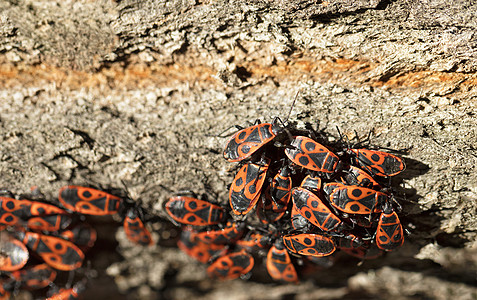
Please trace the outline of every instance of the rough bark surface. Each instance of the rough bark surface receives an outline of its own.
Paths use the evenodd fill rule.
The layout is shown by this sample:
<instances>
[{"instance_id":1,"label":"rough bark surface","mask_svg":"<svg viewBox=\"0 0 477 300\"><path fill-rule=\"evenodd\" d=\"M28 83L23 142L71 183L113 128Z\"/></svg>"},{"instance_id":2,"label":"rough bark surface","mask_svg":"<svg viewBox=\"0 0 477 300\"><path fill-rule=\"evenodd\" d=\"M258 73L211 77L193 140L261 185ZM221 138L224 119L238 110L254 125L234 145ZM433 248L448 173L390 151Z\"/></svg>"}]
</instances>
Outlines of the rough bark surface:
<instances>
[{"instance_id":1,"label":"rough bark surface","mask_svg":"<svg viewBox=\"0 0 477 300\"><path fill-rule=\"evenodd\" d=\"M204 267L178 251L173 244L179 230L166 222L154 223L154 234L158 244L149 248L131 246L113 220L91 219L100 229L100 241L88 258L99 274L85 293L85 300L114 296L118 299L323 299L477 299L477 108L476 73L477 69L476 8L472 1L397 1L359 0L337 1L298 0L216 1L211 0L129 1L0 1L0 186L22 194L37 185L51 200L55 199L58 188L69 183L121 188L124 181L134 199L141 199L152 213L163 217L162 204L174 191L188 190L215 195L218 202L226 202L228 185L233 177L232 166L224 161L221 154L226 139L216 136L232 125L287 116L295 93L300 92L290 118L301 126L309 122L338 138L337 127L350 138L364 138L372 131L372 145L406 150L407 170L395 179L407 199L403 204L403 223L410 233L403 248L380 259L363 262L346 260L305 280L299 285L272 284L261 267L249 281L216 282L207 278Z\"/></svg>"}]
</instances>

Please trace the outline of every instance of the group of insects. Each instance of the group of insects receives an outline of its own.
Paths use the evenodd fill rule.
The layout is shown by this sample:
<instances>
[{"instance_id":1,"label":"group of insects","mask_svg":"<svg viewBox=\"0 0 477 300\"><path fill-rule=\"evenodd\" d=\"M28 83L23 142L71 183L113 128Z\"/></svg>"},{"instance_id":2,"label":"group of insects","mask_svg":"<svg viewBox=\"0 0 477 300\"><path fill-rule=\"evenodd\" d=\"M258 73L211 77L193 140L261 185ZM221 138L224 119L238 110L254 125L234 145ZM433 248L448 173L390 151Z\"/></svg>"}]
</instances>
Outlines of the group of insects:
<instances>
[{"instance_id":1,"label":"group of insects","mask_svg":"<svg viewBox=\"0 0 477 300\"><path fill-rule=\"evenodd\" d=\"M203 263L208 263L207 273L212 277L225 280L249 276L256 260L265 258L267 271L273 280L298 283L300 276L299 267L308 264L326 265L337 255L343 253L362 259L377 258L385 252L394 250L404 243L403 229L397 213L400 207L392 192L390 177L398 174L406 168L401 157L382 151L367 149L358 145L352 147L341 139L332 144L327 138L313 130L299 129L292 125L285 125L277 119L271 123L259 123L239 130L228 140L223 154L226 161L238 163L237 172L230 186L228 206L187 196L177 196L169 199L165 205L165 209L174 222L183 227L178 245L185 253Z\"/></svg>"},{"instance_id":2,"label":"group of insects","mask_svg":"<svg viewBox=\"0 0 477 300\"><path fill-rule=\"evenodd\" d=\"M401 246L404 241L403 229L397 213L400 207L393 194L390 177L397 175L406 168L402 158L386 152L368 149L356 145L352 147L341 139L331 144L325 136L309 129L299 129L276 119L273 123L259 123L239 130L228 141L223 154L226 161L238 163L237 172L230 186L228 206L199 199L194 195L177 195L165 202L164 209L175 224L183 227L177 246L187 254L208 266L207 271L211 277L226 280L249 276L257 258L266 261L266 268L271 278L278 281L298 283L304 265L330 265L335 254L344 253L362 259L372 259ZM94 246L97 231L85 221L85 215L99 216L116 215L121 216L126 237L136 244L146 246L154 244L150 232L145 228L144 211L137 202L89 187L71 185L60 188L57 203L47 202L37 188L27 195L15 196L6 190L0 192L0 299L8 299L11 293L22 289L31 290L47 289L48 299L77 299L80 292L85 288L87 276L68 288L58 288L54 282L59 273L75 271L82 267L86 252Z\"/></svg>"},{"instance_id":3,"label":"group of insects","mask_svg":"<svg viewBox=\"0 0 477 300\"><path fill-rule=\"evenodd\" d=\"M101 216L118 214L123 217L123 224L126 235L132 242L142 245L152 245L151 233L146 229L142 220L142 212L136 203L93 188L72 185L62 187L59 192L57 205L46 201L37 188L30 194L17 197L5 190L0 197L0 272L0 299L9 299L12 292L17 292L22 289L35 291L34 290L49 289L46 293L49 299L53 300L66 299L78 299L79 294L85 287L87 276L70 287L61 289L56 286L55 281L62 272L71 272L80 269L83 265L85 253L93 247L97 237L96 230L83 219L85 215Z\"/></svg>"}]
</instances>

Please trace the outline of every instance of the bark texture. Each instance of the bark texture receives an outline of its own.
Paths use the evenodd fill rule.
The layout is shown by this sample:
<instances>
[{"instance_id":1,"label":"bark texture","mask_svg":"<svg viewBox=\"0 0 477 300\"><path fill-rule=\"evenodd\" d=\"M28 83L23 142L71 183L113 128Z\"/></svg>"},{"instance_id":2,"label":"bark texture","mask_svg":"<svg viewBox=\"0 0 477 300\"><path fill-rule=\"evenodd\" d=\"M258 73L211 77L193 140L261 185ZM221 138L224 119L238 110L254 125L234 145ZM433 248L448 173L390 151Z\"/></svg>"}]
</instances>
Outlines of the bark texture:
<instances>
[{"instance_id":1,"label":"bark texture","mask_svg":"<svg viewBox=\"0 0 477 300\"><path fill-rule=\"evenodd\" d=\"M115 221L91 220L100 227L101 241L90 255L93 268L99 270L99 277L91 283L84 297L92 299L105 295L136 299L423 299L477 299L477 108L476 73L477 69L476 8L472 1L345 0L341 1L297 0L216 1L212 0L126 1L0 1L0 186L21 193L36 185L53 201L60 187L69 183L121 188L124 181L134 199L141 199L152 213L163 217L162 203L175 191L188 190L214 195L217 201L227 203L227 187L233 179L233 171L220 154L227 139L216 136L234 124L244 125L257 119L268 121L277 116L286 117L295 94L300 91L290 118L300 126L310 123L338 138L337 126L349 138L364 138L372 131L372 145L406 150L407 170L395 179L408 200L403 204L403 223L410 233L403 248L380 259L359 263L353 260L342 262L296 285L272 284L263 269L258 267L250 281L215 282L206 277L205 268L178 251L173 244L179 230L166 222L154 223L154 235L159 244L150 248L131 246L121 229L115 234Z\"/></svg>"}]
</instances>

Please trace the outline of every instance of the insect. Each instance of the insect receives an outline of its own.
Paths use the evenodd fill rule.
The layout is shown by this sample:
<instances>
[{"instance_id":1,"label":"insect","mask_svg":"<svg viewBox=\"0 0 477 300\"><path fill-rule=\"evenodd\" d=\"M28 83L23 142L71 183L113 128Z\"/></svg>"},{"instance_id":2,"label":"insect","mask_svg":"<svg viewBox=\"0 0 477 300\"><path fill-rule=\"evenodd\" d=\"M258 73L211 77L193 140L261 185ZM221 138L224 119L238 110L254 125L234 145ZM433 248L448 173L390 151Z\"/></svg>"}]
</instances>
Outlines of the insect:
<instances>
[{"instance_id":1,"label":"insect","mask_svg":"<svg viewBox=\"0 0 477 300\"><path fill-rule=\"evenodd\" d=\"M29 229L33 230L56 231L66 228L71 224L72 220L71 216L66 214L61 215L49 215L38 217L33 217L27 220L26 224Z\"/></svg>"},{"instance_id":2,"label":"insect","mask_svg":"<svg viewBox=\"0 0 477 300\"><path fill-rule=\"evenodd\" d=\"M376 235L376 245L381 249L387 251L391 251L403 245L404 240L403 229L397 214L389 203L387 203L379 219Z\"/></svg>"},{"instance_id":3,"label":"insect","mask_svg":"<svg viewBox=\"0 0 477 300\"><path fill-rule=\"evenodd\" d=\"M398 174L404 170L405 166L404 161L400 158L394 155L385 152L373 150L363 149L349 149L348 152L352 157L356 165L373 175L380 176L394 176Z\"/></svg>"},{"instance_id":4,"label":"insect","mask_svg":"<svg viewBox=\"0 0 477 300\"><path fill-rule=\"evenodd\" d=\"M127 212L126 216L124 220L124 228L127 238L131 241L138 244L143 246L152 245L153 243L150 232L145 228L144 224L139 216L137 208L130 208Z\"/></svg>"},{"instance_id":5,"label":"insect","mask_svg":"<svg viewBox=\"0 0 477 300\"><path fill-rule=\"evenodd\" d=\"M97 238L97 234L96 230L87 223L83 222L80 222L76 224L65 230L59 232L59 237L74 243L76 245L85 250L84 248L92 248Z\"/></svg>"},{"instance_id":6,"label":"insect","mask_svg":"<svg viewBox=\"0 0 477 300\"><path fill-rule=\"evenodd\" d=\"M346 186L344 184L337 182L329 182L331 183L326 183L322 188L323 194L328 197L329 197L334 190L340 187Z\"/></svg>"},{"instance_id":7,"label":"insect","mask_svg":"<svg viewBox=\"0 0 477 300\"><path fill-rule=\"evenodd\" d=\"M250 253L254 251L258 251L269 247L272 241L270 236L261 234L259 233L252 233L248 235L243 239L236 241L237 246L246 250Z\"/></svg>"},{"instance_id":8,"label":"insect","mask_svg":"<svg viewBox=\"0 0 477 300\"><path fill-rule=\"evenodd\" d=\"M288 252L285 248L282 241L279 238L269 250L267 255L267 259L266 266L269 274L274 280L281 281L289 282L298 283L298 276L295 268L291 260L290 256Z\"/></svg>"},{"instance_id":9,"label":"insect","mask_svg":"<svg viewBox=\"0 0 477 300\"><path fill-rule=\"evenodd\" d=\"M75 244L57 237L31 232L16 231L14 235L26 245L30 249L43 259L46 263L57 270L68 271L77 269L81 266L84 258L84 254Z\"/></svg>"},{"instance_id":10,"label":"insect","mask_svg":"<svg viewBox=\"0 0 477 300\"><path fill-rule=\"evenodd\" d=\"M301 187L311 191L315 193L317 193L320 191L322 183L321 184L321 179L318 177L314 177L310 175L307 175L303 180L299 187Z\"/></svg>"},{"instance_id":11,"label":"insect","mask_svg":"<svg viewBox=\"0 0 477 300\"><path fill-rule=\"evenodd\" d=\"M295 234L287 235L283 236L283 242L286 248L291 252L300 254L305 255L316 256L318 257L331 255L336 249L336 246L331 238L323 235L318 234L306 233L299 234Z\"/></svg>"},{"instance_id":12,"label":"insect","mask_svg":"<svg viewBox=\"0 0 477 300\"><path fill-rule=\"evenodd\" d=\"M239 130L229 140L224 151L223 155L225 159L231 162L237 162L248 158L266 144L273 140L281 130L281 128L278 124L277 119L272 123L263 123Z\"/></svg>"},{"instance_id":13,"label":"insect","mask_svg":"<svg viewBox=\"0 0 477 300\"><path fill-rule=\"evenodd\" d=\"M260 193L265 180L267 171L270 164L270 159L264 158L258 163L251 163L245 164L237 173L230 187L229 198L230 205L235 215L244 215L253 209L260 197Z\"/></svg>"},{"instance_id":14,"label":"insect","mask_svg":"<svg viewBox=\"0 0 477 300\"><path fill-rule=\"evenodd\" d=\"M378 213L373 213L369 215L361 214L355 214L351 216L348 215L349 218L347 219L348 221L361 227L367 228L371 228L372 227L376 228L377 224L377 220L379 219L379 215L378 217L376 216L380 214Z\"/></svg>"},{"instance_id":15,"label":"insect","mask_svg":"<svg viewBox=\"0 0 477 300\"><path fill-rule=\"evenodd\" d=\"M11 276L24 287L31 290L40 289L44 288L48 286L55 280L57 272L49 266L44 263L29 268L16 271L11 273Z\"/></svg>"},{"instance_id":16,"label":"insect","mask_svg":"<svg viewBox=\"0 0 477 300\"><path fill-rule=\"evenodd\" d=\"M339 168L339 157L333 153L324 146L309 138L304 136L295 136L290 145L291 147L286 149L285 152L286 156L295 164L304 168L311 170L329 174L336 172Z\"/></svg>"},{"instance_id":17,"label":"insect","mask_svg":"<svg viewBox=\"0 0 477 300\"><path fill-rule=\"evenodd\" d=\"M294 205L300 214L313 224L324 231L329 231L337 229L342 223L341 219L332 212L316 194L302 187L297 187L292 190L292 197ZM312 177L308 177L303 181L302 185L309 186L313 189L318 190L320 183L320 179L313 179Z\"/></svg>"},{"instance_id":18,"label":"insect","mask_svg":"<svg viewBox=\"0 0 477 300\"><path fill-rule=\"evenodd\" d=\"M62 209L56 206L49 204L36 201L24 200L19 200L7 197L0 197L0 200L2 213L6 213L10 212L21 218L27 219L32 216L37 216L57 214L64 214L67 212Z\"/></svg>"},{"instance_id":19,"label":"insect","mask_svg":"<svg viewBox=\"0 0 477 300\"><path fill-rule=\"evenodd\" d=\"M69 210L89 215L109 215L116 214L122 207L122 199L118 197L99 190L87 187L75 186L71 185L62 187L59 192L59 200L63 206Z\"/></svg>"},{"instance_id":20,"label":"insect","mask_svg":"<svg viewBox=\"0 0 477 300\"><path fill-rule=\"evenodd\" d=\"M5 286L9 286L12 284L11 280L5 279L0 281L0 299L2 300L6 300L10 299L11 290L10 288L6 288Z\"/></svg>"},{"instance_id":21,"label":"insect","mask_svg":"<svg viewBox=\"0 0 477 300\"><path fill-rule=\"evenodd\" d=\"M54 294L45 300L74 300L79 299L79 297L80 293L84 291L86 287L86 283L84 281L80 281L80 282L75 283L73 287L66 289L60 289L60 291Z\"/></svg>"},{"instance_id":22,"label":"insect","mask_svg":"<svg viewBox=\"0 0 477 300\"><path fill-rule=\"evenodd\" d=\"M315 226L299 213L299 212L295 205L293 204L291 212L291 217L292 227L296 230L302 231L306 232L312 230L310 229L315 228Z\"/></svg>"},{"instance_id":23,"label":"insect","mask_svg":"<svg viewBox=\"0 0 477 300\"><path fill-rule=\"evenodd\" d=\"M387 194L370 189L357 186L342 186L333 190L333 192L329 195L329 199L332 206L344 212L352 214L370 214L374 212L381 212L382 205L387 202L389 198Z\"/></svg>"},{"instance_id":24,"label":"insect","mask_svg":"<svg viewBox=\"0 0 477 300\"><path fill-rule=\"evenodd\" d=\"M223 155L225 159L231 162L236 162L241 161L250 157L260 149L278 136L285 128L279 125L279 122L283 124L287 121L290 115L299 93L297 93L294 99L284 123L278 117L274 119L272 123L261 123L257 120L255 125L241 129L234 134L227 142Z\"/></svg>"},{"instance_id":25,"label":"insect","mask_svg":"<svg viewBox=\"0 0 477 300\"><path fill-rule=\"evenodd\" d=\"M11 237L3 231L0 235L0 271L15 271L21 269L27 262L29 258L29 253L27 249L24 244L20 241Z\"/></svg>"},{"instance_id":26,"label":"insect","mask_svg":"<svg viewBox=\"0 0 477 300\"><path fill-rule=\"evenodd\" d=\"M260 194L261 200L257 201L257 207L256 212L259 219L263 224L268 224L273 223L281 219L286 213L286 209L284 210L274 211L274 208L277 207L274 203L270 195L270 191L269 186L265 191Z\"/></svg>"},{"instance_id":27,"label":"insect","mask_svg":"<svg viewBox=\"0 0 477 300\"><path fill-rule=\"evenodd\" d=\"M7 197L0 197L0 223L7 225L25 225L34 230L56 231L68 227L72 220L65 210L62 209L53 205L36 201L24 200L19 200Z\"/></svg>"},{"instance_id":28,"label":"insect","mask_svg":"<svg viewBox=\"0 0 477 300\"><path fill-rule=\"evenodd\" d=\"M170 217L174 220L182 224L200 226L218 224L224 219L224 210L219 206L206 201L184 196L177 196L169 199L165 204L165 208Z\"/></svg>"},{"instance_id":29,"label":"insect","mask_svg":"<svg viewBox=\"0 0 477 300\"><path fill-rule=\"evenodd\" d=\"M187 228L182 231L180 239L177 243L178 247L185 253L191 257L203 263L207 263L212 257L222 256L227 251L226 245L222 244L217 244L211 243L207 244L195 239L195 233L191 228Z\"/></svg>"},{"instance_id":30,"label":"insect","mask_svg":"<svg viewBox=\"0 0 477 300\"><path fill-rule=\"evenodd\" d=\"M241 222L234 222L228 221L224 229L209 230L197 233L194 236L196 240L209 244L227 244L232 243L238 239L243 235L245 228L245 223Z\"/></svg>"},{"instance_id":31,"label":"insect","mask_svg":"<svg viewBox=\"0 0 477 300\"><path fill-rule=\"evenodd\" d=\"M381 185L374 180L372 176L365 171L357 167L353 166L348 166L344 172L343 176L341 177L344 182L348 185L352 185L379 190L381 189Z\"/></svg>"},{"instance_id":32,"label":"insect","mask_svg":"<svg viewBox=\"0 0 477 300\"><path fill-rule=\"evenodd\" d=\"M226 255L220 257L216 260L207 268L207 272L211 278L215 278L225 280L235 279L250 272L254 265L254 258L243 249L238 252L233 252Z\"/></svg>"},{"instance_id":33,"label":"insect","mask_svg":"<svg viewBox=\"0 0 477 300\"><path fill-rule=\"evenodd\" d=\"M271 183L261 195L262 201L258 203L257 214L262 223L266 224L278 221L284 215L287 210L289 202L290 202L292 185L291 174L288 166L283 166L274 177Z\"/></svg>"},{"instance_id":34,"label":"insect","mask_svg":"<svg viewBox=\"0 0 477 300\"><path fill-rule=\"evenodd\" d=\"M291 174L288 166L283 166L279 171L274 177L270 186L269 192L272 200L273 206L272 210L275 212L281 212L286 210L291 196L292 183Z\"/></svg>"},{"instance_id":35,"label":"insect","mask_svg":"<svg viewBox=\"0 0 477 300\"><path fill-rule=\"evenodd\" d=\"M366 244L365 243L362 239L351 233L343 234L338 234L334 233L333 236L335 244L340 250L347 249L356 249L361 247Z\"/></svg>"}]
</instances>

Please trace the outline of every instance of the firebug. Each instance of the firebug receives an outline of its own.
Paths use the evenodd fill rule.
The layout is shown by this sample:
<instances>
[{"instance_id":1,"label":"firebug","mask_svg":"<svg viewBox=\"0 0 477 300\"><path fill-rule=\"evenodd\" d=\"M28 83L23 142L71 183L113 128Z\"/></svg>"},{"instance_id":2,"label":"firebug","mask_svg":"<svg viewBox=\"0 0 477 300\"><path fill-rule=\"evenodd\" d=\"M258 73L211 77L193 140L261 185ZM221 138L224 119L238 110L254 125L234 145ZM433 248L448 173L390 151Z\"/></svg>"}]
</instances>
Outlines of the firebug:
<instances>
[{"instance_id":1,"label":"firebug","mask_svg":"<svg viewBox=\"0 0 477 300\"><path fill-rule=\"evenodd\" d=\"M246 164L239 170L234 179L230 188L229 197L230 206L235 215L244 215L253 209L260 197L259 198L265 180L267 171L270 164L270 159L265 159L260 160L260 163L253 163L251 162Z\"/></svg>"},{"instance_id":2,"label":"firebug","mask_svg":"<svg viewBox=\"0 0 477 300\"><path fill-rule=\"evenodd\" d=\"M5 279L0 281L0 300L6 300L10 299L11 291L10 289L5 288L5 284L6 285L10 286L11 282L11 280L9 279ZM4 282L7 281L9 282Z\"/></svg>"},{"instance_id":3,"label":"firebug","mask_svg":"<svg viewBox=\"0 0 477 300\"><path fill-rule=\"evenodd\" d=\"M266 249L271 246L270 245L272 241L271 237L269 235L265 235L258 233L252 233L248 235L244 238L237 241L236 242L237 246L246 250L250 253L254 251L259 251L265 249Z\"/></svg>"},{"instance_id":4,"label":"firebug","mask_svg":"<svg viewBox=\"0 0 477 300\"><path fill-rule=\"evenodd\" d=\"M270 186L269 192L274 206L272 209L275 212L281 212L286 210L291 197L292 182L290 170L289 170L288 166L283 166L274 177Z\"/></svg>"},{"instance_id":5,"label":"firebug","mask_svg":"<svg viewBox=\"0 0 477 300\"><path fill-rule=\"evenodd\" d=\"M319 193L321 189L322 183L321 178L315 176L307 175L303 180L300 185L300 187L304 188L313 192L314 193Z\"/></svg>"},{"instance_id":6,"label":"firebug","mask_svg":"<svg viewBox=\"0 0 477 300\"><path fill-rule=\"evenodd\" d=\"M169 199L165 204L165 208L170 217L181 224L200 226L218 224L224 219L224 210L219 206L206 201L184 196L176 196Z\"/></svg>"},{"instance_id":7,"label":"firebug","mask_svg":"<svg viewBox=\"0 0 477 300\"><path fill-rule=\"evenodd\" d=\"M218 229L212 229L196 233L194 236L195 239L204 243L211 244L229 244L234 242L240 238L243 234L245 229L245 223L241 222L233 222L229 221L224 228Z\"/></svg>"},{"instance_id":8,"label":"firebug","mask_svg":"<svg viewBox=\"0 0 477 300\"><path fill-rule=\"evenodd\" d=\"M344 184L337 182L331 182L323 185L322 190L324 195L329 198L329 197L334 190L340 187L346 186Z\"/></svg>"},{"instance_id":9,"label":"firebug","mask_svg":"<svg viewBox=\"0 0 477 300\"><path fill-rule=\"evenodd\" d=\"M79 299L81 293L86 289L86 285L85 282L81 281L76 283L75 283L73 287L66 289L60 289L60 291L54 294L45 300L75 300Z\"/></svg>"},{"instance_id":10,"label":"firebug","mask_svg":"<svg viewBox=\"0 0 477 300\"><path fill-rule=\"evenodd\" d=\"M379 219L376 235L376 245L381 249L387 251L391 251L403 245L404 240L403 229L398 216L396 212L393 210L391 205L387 203Z\"/></svg>"},{"instance_id":11,"label":"firebug","mask_svg":"<svg viewBox=\"0 0 477 300\"><path fill-rule=\"evenodd\" d=\"M365 243L362 239L352 233L340 234L335 233L334 235L333 233L333 238L336 246L341 250L346 249L354 249L362 247Z\"/></svg>"},{"instance_id":12,"label":"firebug","mask_svg":"<svg viewBox=\"0 0 477 300\"><path fill-rule=\"evenodd\" d=\"M291 197L292 182L290 170L289 170L288 166L283 166L274 177L271 183L261 195L261 201L258 201L257 210L257 214L262 223L266 224L275 222L284 216L288 208Z\"/></svg>"},{"instance_id":13,"label":"firebug","mask_svg":"<svg viewBox=\"0 0 477 300\"><path fill-rule=\"evenodd\" d=\"M50 285L54 281L56 277L56 271L46 264L44 263L38 265L17 271L11 273L11 275L21 286L31 290L41 289L46 287Z\"/></svg>"},{"instance_id":14,"label":"firebug","mask_svg":"<svg viewBox=\"0 0 477 300\"><path fill-rule=\"evenodd\" d=\"M332 206L344 212L352 214L370 214L374 212L380 212L382 205L388 201L388 195L384 193L376 191L372 189L355 186L343 186L333 190L333 192L329 195L329 199Z\"/></svg>"},{"instance_id":15,"label":"firebug","mask_svg":"<svg viewBox=\"0 0 477 300\"><path fill-rule=\"evenodd\" d=\"M239 130L229 140L223 154L225 159L231 162L237 162L245 159L249 157L266 144L273 140L281 130L281 128L275 120L273 123L263 123Z\"/></svg>"},{"instance_id":16,"label":"firebug","mask_svg":"<svg viewBox=\"0 0 477 300\"><path fill-rule=\"evenodd\" d=\"M279 238L269 250L267 255L267 259L266 266L269 274L274 280L287 282L298 283L298 275L296 270L291 260L290 256L288 252L284 246L282 240Z\"/></svg>"},{"instance_id":17,"label":"firebug","mask_svg":"<svg viewBox=\"0 0 477 300\"><path fill-rule=\"evenodd\" d=\"M211 278L215 278L223 280L228 280L235 279L250 272L254 265L254 258L243 249L238 252L232 252L224 256L220 257L215 261L207 268L207 272Z\"/></svg>"},{"instance_id":18,"label":"firebug","mask_svg":"<svg viewBox=\"0 0 477 300\"><path fill-rule=\"evenodd\" d=\"M315 141L310 138L303 136L296 136L292 141L289 148L285 149L285 154L292 162L301 167L311 170L329 174L336 172L339 166L339 157L324 146Z\"/></svg>"},{"instance_id":19,"label":"firebug","mask_svg":"<svg viewBox=\"0 0 477 300\"><path fill-rule=\"evenodd\" d=\"M348 166L343 172L342 180L348 185L352 185L379 190L381 189L381 185L375 181L371 175L365 171L357 167L353 166Z\"/></svg>"},{"instance_id":20,"label":"firebug","mask_svg":"<svg viewBox=\"0 0 477 300\"><path fill-rule=\"evenodd\" d=\"M0 223L7 225L24 225L33 230L37 230L56 231L68 227L72 220L65 210L62 209L53 205L37 201L25 200L19 200L7 197L0 197Z\"/></svg>"},{"instance_id":21,"label":"firebug","mask_svg":"<svg viewBox=\"0 0 477 300\"><path fill-rule=\"evenodd\" d=\"M138 244L143 246L152 245L153 243L150 233L139 216L138 209L133 207L128 210L126 216L124 220L124 228L127 238L131 241Z\"/></svg>"},{"instance_id":22,"label":"firebug","mask_svg":"<svg viewBox=\"0 0 477 300\"><path fill-rule=\"evenodd\" d=\"M195 239L194 234L195 236L194 230L187 228L182 231L180 239L177 243L178 247L185 253L191 257L194 258L202 263L207 263L212 257L216 257L224 255L227 249L225 244L203 243L202 241Z\"/></svg>"},{"instance_id":23,"label":"firebug","mask_svg":"<svg viewBox=\"0 0 477 300\"><path fill-rule=\"evenodd\" d=\"M0 244L0 271L15 271L21 269L27 262L29 258L29 253L27 249L24 244L20 241L11 237L7 233L2 232L0 236L1 237Z\"/></svg>"},{"instance_id":24,"label":"firebug","mask_svg":"<svg viewBox=\"0 0 477 300\"><path fill-rule=\"evenodd\" d=\"M351 154L355 164L361 168L367 171L374 176L393 176L398 174L405 169L405 165L404 161L400 158L392 154L380 151L364 149L351 149L347 152Z\"/></svg>"},{"instance_id":25,"label":"firebug","mask_svg":"<svg viewBox=\"0 0 477 300\"><path fill-rule=\"evenodd\" d=\"M301 187L295 187L292 192L292 196L293 202L299 213L304 217L311 223L324 231L329 231L337 229L342 223L341 219L332 212L317 195L314 194L310 191Z\"/></svg>"},{"instance_id":26,"label":"firebug","mask_svg":"<svg viewBox=\"0 0 477 300\"><path fill-rule=\"evenodd\" d=\"M93 188L69 185L62 187L59 192L59 200L63 206L69 210L89 215L109 215L116 214L122 207L122 200L121 198Z\"/></svg>"},{"instance_id":27,"label":"firebug","mask_svg":"<svg viewBox=\"0 0 477 300\"><path fill-rule=\"evenodd\" d=\"M257 207L256 212L259 219L263 224L270 224L276 222L282 218L287 212L286 208L276 211L277 206L272 199L270 193L270 187L268 187L261 193L260 197L261 199L257 201Z\"/></svg>"},{"instance_id":28,"label":"firebug","mask_svg":"<svg viewBox=\"0 0 477 300\"><path fill-rule=\"evenodd\" d=\"M48 264L55 269L65 271L75 270L81 266L84 258L83 252L74 244L61 238L30 232L16 231L14 235L39 256Z\"/></svg>"},{"instance_id":29,"label":"firebug","mask_svg":"<svg viewBox=\"0 0 477 300\"><path fill-rule=\"evenodd\" d=\"M313 228L317 228L315 226L299 213L299 211L295 205L294 203L292 206L291 215L291 219L292 227L296 230L304 232L308 232L309 231Z\"/></svg>"},{"instance_id":30,"label":"firebug","mask_svg":"<svg viewBox=\"0 0 477 300\"><path fill-rule=\"evenodd\" d=\"M78 246L83 250L85 248L89 248L93 247L97 237L97 232L92 226L84 222L80 222L76 224L65 230L59 231L59 237L74 243L74 244Z\"/></svg>"},{"instance_id":31,"label":"firebug","mask_svg":"<svg viewBox=\"0 0 477 300\"><path fill-rule=\"evenodd\" d=\"M306 233L296 234L286 235L283 237L283 241L286 248L291 252L300 254L305 255L314 256L318 256L318 257L331 255L336 249L336 247L332 239L326 236L318 234Z\"/></svg>"}]
</instances>

